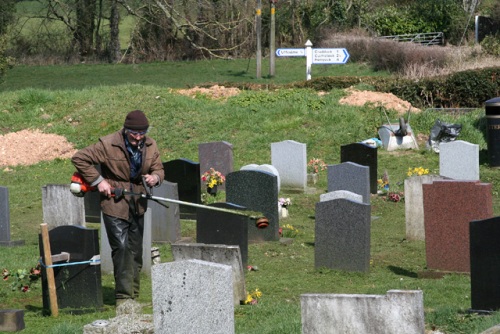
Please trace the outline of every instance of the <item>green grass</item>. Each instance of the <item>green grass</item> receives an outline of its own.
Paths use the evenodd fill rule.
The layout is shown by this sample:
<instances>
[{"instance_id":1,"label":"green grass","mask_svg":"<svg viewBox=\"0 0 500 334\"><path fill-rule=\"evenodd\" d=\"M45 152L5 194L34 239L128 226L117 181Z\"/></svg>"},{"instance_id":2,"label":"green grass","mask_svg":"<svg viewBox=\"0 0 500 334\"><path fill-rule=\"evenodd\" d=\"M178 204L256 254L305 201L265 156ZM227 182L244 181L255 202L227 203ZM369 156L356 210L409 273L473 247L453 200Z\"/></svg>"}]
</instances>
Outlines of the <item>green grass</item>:
<instances>
[{"instance_id":1,"label":"green grass","mask_svg":"<svg viewBox=\"0 0 500 334\"><path fill-rule=\"evenodd\" d=\"M290 139L307 144L308 158L317 157L329 164L340 163L340 146L376 136L377 127L386 119L378 108L341 105L338 101L345 93L336 89L323 97L310 90L292 89L245 91L226 100L212 100L199 96L195 99L177 94L169 89L204 82L227 81L230 73L246 67L245 62L215 62L172 63L141 65L82 65L71 67L19 67L11 71L6 81L17 80L16 84L0 93L0 134L30 128L64 136L78 148L91 144L100 136L120 128L126 112L136 108L145 110L152 124L151 135L158 141L163 161L180 158L198 160L198 143L223 140L233 144L235 169L250 163L270 163L270 143ZM260 270L246 272L246 284L249 291L258 288L263 294L257 305L236 307L235 313L236 333L301 333L300 295L304 293L340 293L383 294L392 289L419 289L423 291L427 328L435 327L446 333L479 333L500 321L500 315L476 316L466 313L470 306L470 278L465 275L447 275L441 279L423 279L417 277L418 272L426 269L424 242L408 241L405 237L404 203L388 202L377 196L372 196L372 216L378 216L371 224L371 259L370 272L366 274L314 268L314 209L319 195L327 190L326 174L321 174L314 194L281 193L280 197L291 197L290 216L283 224L290 224L300 232L291 245L271 242L250 245L248 263ZM37 263L39 226L42 222L41 187L46 184L68 183L74 169L68 160L57 159L28 166L10 167L11 171L0 169L0 185L10 189L11 240L25 240L25 246L2 249L0 267L14 270L33 267ZM41 327L48 333L75 333L96 319L106 319L114 316L113 281L111 275L103 275L105 310L85 315L68 315L61 312L59 319L43 316L40 284L27 293L10 290L8 282L0 282L0 309L25 309L26 333L39 333ZM493 184L495 216L500 212L498 172L488 167L485 157L486 142L484 138L483 111L477 110L465 116L454 116L432 113L411 114L411 124L414 132L428 135L436 117L448 122L465 124L460 139L481 145L481 180ZM392 184L403 183L408 167L425 167L436 173L439 169L438 155L423 148L417 151L387 152L380 149L378 155L379 176L387 169ZM303 63L290 59L288 68L276 72L293 80L301 80ZM151 280L143 275L141 302L148 304L146 311L151 312ZM195 237L194 222L182 221L182 236ZM170 246L161 244L160 250L162 262L172 261ZM233 77L234 81L254 82L253 73ZM126 73L138 74L128 82ZM109 80L114 70L118 72L115 80ZM396 114L390 111L389 118L397 120ZM261 79L268 82L287 79Z\"/></svg>"}]
</instances>

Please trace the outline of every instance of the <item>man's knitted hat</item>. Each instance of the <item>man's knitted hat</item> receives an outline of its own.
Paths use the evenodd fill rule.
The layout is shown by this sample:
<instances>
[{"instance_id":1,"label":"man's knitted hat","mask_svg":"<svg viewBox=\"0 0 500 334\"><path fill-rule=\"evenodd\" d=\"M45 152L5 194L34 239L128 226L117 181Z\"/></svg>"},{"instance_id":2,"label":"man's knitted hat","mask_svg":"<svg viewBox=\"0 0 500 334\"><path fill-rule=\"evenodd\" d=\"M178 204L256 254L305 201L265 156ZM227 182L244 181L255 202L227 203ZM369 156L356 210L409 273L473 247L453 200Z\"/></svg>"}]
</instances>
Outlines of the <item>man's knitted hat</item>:
<instances>
[{"instance_id":1,"label":"man's knitted hat","mask_svg":"<svg viewBox=\"0 0 500 334\"><path fill-rule=\"evenodd\" d=\"M126 117L124 124L124 128L134 130L147 130L149 126L149 123L147 118L144 113L140 110L136 110L129 112Z\"/></svg>"}]
</instances>

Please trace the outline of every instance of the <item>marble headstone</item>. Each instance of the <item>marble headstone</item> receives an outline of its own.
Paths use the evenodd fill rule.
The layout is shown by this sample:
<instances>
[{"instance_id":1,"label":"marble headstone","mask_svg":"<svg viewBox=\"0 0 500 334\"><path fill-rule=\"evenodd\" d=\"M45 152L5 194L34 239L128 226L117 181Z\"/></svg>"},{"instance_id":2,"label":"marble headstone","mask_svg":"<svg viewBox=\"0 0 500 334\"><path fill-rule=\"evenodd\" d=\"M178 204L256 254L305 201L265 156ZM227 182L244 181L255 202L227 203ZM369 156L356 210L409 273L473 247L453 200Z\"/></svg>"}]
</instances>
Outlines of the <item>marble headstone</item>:
<instances>
[{"instance_id":1,"label":"marble headstone","mask_svg":"<svg viewBox=\"0 0 500 334\"><path fill-rule=\"evenodd\" d=\"M151 216L152 242L163 242L172 243L181 239L180 210L179 205L180 204L162 201L157 202L149 200L148 203L148 208L151 212ZM154 196L168 199L179 200L177 188L177 184L166 181L164 181L159 187L153 188L153 194Z\"/></svg>"},{"instance_id":2,"label":"marble headstone","mask_svg":"<svg viewBox=\"0 0 500 334\"><path fill-rule=\"evenodd\" d=\"M307 151L306 144L297 142L292 140L285 140L285 141L273 143L271 145L271 163L278 171L282 188L304 191L307 184Z\"/></svg>"},{"instance_id":3,"label":"marble headstone","mask_svg":"<svg viewBox=\"0 0 500 334\"><path fill-rule=\"evenodd\" d=\"M69 189L69 184L50 184L42 187L42 198L43 218L43 222L47 224L49 229L59 226L70 225L85 226L85 210L83 198L74 196Z\"/></svg>"},{"instance_id":4,"label":"marble headstone","mask_svg":"<svg viewBox=\"0 0 500 334\"><path fill-rule=\"evenodd\" d=\"M460 140L458 140L439 144L439 156L440 176L451 178L451 179L476 181L480 179L479 164L479 145Z\"/></svg>"}]
</instances>

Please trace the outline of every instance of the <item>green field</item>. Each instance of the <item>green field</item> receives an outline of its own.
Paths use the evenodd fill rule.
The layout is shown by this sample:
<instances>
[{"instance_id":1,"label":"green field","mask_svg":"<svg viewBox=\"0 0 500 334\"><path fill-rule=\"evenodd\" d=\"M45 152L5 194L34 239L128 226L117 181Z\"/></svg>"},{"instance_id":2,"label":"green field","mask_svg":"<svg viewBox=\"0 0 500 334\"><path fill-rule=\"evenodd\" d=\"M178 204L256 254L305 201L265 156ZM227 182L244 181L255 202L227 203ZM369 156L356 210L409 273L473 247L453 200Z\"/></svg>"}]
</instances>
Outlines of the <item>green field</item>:
<instances>
[{"instance_id":1,"label":"green field","mask_svg":"<svg viewBox=\"0 0 500 334\"><path fill-rule=\"evenodd\" d=\"M25 129L36 129L66 137L77 149L92 144L100 136L119 129L127 112L139 108L146 112L152 125L150 135L158 141L163 161L181 158L197 161L198 143L224 140L233 145L235 171L244 165L271 163L270 143L292 139L307 145L307 158L321 158L329 165L340 163L340 146L377 136L377 128L387 119L381 108L372 106L355 107L338 103L347 92L336 88L324 95L308 89L276 89L246 90L228 99L214 100L200 94L194 98L178 94L171 88L184 88L206 83L238 82L280 84L305 80L305 61L298 59L278 59L275 78L255 79L255 65L253 60L210 61L132 65L95 65L28 67L16 67L8 73L0 95L0 135ZM371 261L369 273L365 274L314 268L314 211L320 195L327 190L326 174L322 173L312 193L302 194L282 191L279 196L291 198L290 217L282 222L300 230L290 246L276 241L249 245L249 264L260 270L246 272L246 286L249 291L259 289L263 294L256 305L243 305L235 308L236 333L301 333L300 295L306 293L342 293L383 294L392 289L423 290L426 328L436 328L444 333L479 333L500 322L499 313L483 316L466 313L470 306L470 280L467 275L449 274L440 279L418 279L418 273L426 269L425 242L407 241L405 234L404 202L393 203L376 194L371 197L371 214L378 217L371 225ZM42 219L41 186L48 184L68 183L74 170L68 159L57 159L28 166L0 166L0 185L10 189L11 240L25 240L25 246L2 249L0 268L29 269L38 262L38 235ZM21 309L25 310L26 333L70 333L81 332L83 326L97 319L107 319L114 316L113 280L110 275L103 275L105 311L81 315L69 315L62 312L58 318L43 315L40 283L35 284L29 292L11 291L10 281L0 282L0 309ZM477 144L481 147L480 173L482 182L493 183L494 215L500 213L498 171L489 167L485 156L484 110L477 110L464 115L450 115L434 112L411 113L411 126L415 133L427 135L436 119L464 124L460 139ZM388 173L393 190L401 190L408 168L425 167L435 174L439 172L439 156L422 146L420 150L394 152L378 151L378 174ZM343 66L313 66L313 77L331 75L388 75L384 73L372 73L364 65L350 64ZM145 312L152 312L150 279L144 275L140 300L145 306ZM182 237L195 237L194 222L182 221ZM170 246L161 244L160 248L162 262L172 261ZM388 118L397 121L398 115L389 109Z\"/></svg>"}]
</instances>

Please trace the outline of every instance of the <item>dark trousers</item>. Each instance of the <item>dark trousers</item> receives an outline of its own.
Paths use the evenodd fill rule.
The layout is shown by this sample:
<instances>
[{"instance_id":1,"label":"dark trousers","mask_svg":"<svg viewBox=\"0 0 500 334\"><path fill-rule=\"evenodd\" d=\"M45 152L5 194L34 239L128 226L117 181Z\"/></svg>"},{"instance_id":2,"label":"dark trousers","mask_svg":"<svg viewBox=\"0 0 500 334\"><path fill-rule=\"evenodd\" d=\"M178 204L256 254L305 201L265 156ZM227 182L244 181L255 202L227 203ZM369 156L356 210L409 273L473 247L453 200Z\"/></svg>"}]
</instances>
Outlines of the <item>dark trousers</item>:
<instances>
[{"instance_id":1,"label":"dark trousers","mask_svg":"<svg viewBox=\"0 0 500 334\"><path fill-rule=\"evenodd\" d=\"M135 207L131 200L129 215L129 219L125 220L103 214L103 218L112 254L115 283L115 299L134 298L138 298L140 287L140 272L143 264L142 262L143 248L144 216L139 216L135 215Z\"/></svg>"}]
</instances>

